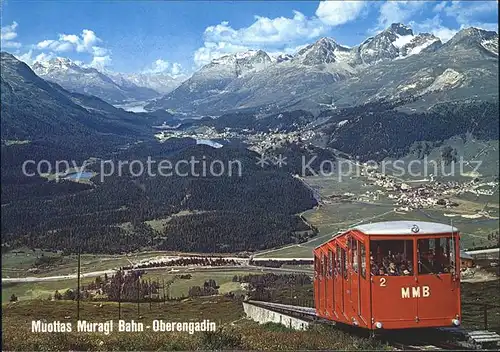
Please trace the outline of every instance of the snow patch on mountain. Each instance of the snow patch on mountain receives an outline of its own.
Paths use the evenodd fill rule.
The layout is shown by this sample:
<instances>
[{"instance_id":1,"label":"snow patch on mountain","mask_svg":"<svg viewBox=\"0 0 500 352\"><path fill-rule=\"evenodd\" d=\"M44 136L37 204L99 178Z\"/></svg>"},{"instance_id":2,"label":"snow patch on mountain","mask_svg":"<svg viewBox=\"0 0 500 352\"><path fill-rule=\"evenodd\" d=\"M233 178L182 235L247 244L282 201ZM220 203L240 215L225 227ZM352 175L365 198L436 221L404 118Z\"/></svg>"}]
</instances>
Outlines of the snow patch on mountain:
<instances>
[{"instance_id":1,"label":"snow patch on mountain","mask_svg":"<svg viewBox=\"0 0 500 352\"><path fill-rule=\"evenodd\" d=\"M397 38L393 43L394 46L400 49L402 48L411 42L414 38L414 36L412 35L402 35L404 36L397 35Z\"/></svg>"},{"instance_id":2,"label":"snow patch on mountain","mask_svg":"<svg viewBox=\"0 0 500 352\"><path fill-rule=\"evenodd\" d=\"M497 55L498 55L498 37L496 38L484 40L481 43L482 46L487 50Z\"/></svg>"}]
</instances>

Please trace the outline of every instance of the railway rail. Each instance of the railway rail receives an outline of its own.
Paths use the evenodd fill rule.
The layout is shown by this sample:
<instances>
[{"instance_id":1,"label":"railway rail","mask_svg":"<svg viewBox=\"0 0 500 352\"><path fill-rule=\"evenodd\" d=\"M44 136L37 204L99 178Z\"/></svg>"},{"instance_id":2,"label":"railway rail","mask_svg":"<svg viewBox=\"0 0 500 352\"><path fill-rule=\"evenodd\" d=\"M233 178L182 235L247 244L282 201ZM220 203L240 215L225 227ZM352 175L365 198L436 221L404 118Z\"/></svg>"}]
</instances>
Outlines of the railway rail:
<instances>
[{"instance_id":1,"label":"railway rail","mask_svg":"<svg viewBox=\"0 0 500 352\"><path fill-rule=\"evenodd\" d=\"M380 340L398 350L420 350L424 351L431 350L497 350L500 345L500 336L496 333L485 331L467 331L461 328L456 328L442 329L438 328L436 329L412 329L400 331L384 331L371 336ZM317 316L315 308L297 306L261 301L250 300L245 303L293 317L316 323L332 325L348 333L364 337L370 336L370 331L323 319Z\"/></svg>"}]
</instances>

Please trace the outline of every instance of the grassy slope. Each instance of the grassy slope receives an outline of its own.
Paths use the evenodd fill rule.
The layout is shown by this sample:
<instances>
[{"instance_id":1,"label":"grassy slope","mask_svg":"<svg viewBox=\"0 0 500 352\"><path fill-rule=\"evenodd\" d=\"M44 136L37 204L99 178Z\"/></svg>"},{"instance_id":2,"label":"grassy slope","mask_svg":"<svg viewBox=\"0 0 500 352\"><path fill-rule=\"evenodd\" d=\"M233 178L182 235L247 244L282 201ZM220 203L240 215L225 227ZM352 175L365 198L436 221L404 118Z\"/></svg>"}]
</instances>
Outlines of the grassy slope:
<instances>
[{"instance_id":1,"label":"grassy slope","mask_svg":"<svg viewBox=\"0 0 500 352\"><path fill-rule=\"evenodd\" d=\"M2 288L2 303L8 302L12 294L15 294L19 300L46 299L49 295L53 295L55 290L59 290L61 293L70 288L75 289L77 285L76 278L69 280L65 280L41 282L3 283ZM191 273L192 279L177 279L170 285L170 297L177 297L187 296L191 286L203 286L204 282L209 279L214 279L219 286L219 293L236 292L241 292L241 287L239 283L232 282L232 278L236 275L247 275L249 272L239 271L233 271L229 272L197 272ZM145 280L158 280L161 282L163 278L167 282L173 278L175 274L171 274L167 272L168 268L164 271L155 271L143 276ZM82 285L86 285L94 280L94 278L82 278Z\"/></svg>"},{"instance_id":2,"label":"grassy slope","mask_svg":"<svg viewBox=\"0 0 500 352\"><path fill-rule=\"evenodd\" d=\"M67 302L29 301L3 305L2 326L2 346L6 350L179 350L214 349L291 350L309 349L338 350L352 350L382 348L377 342L351 336L328 327L317 326L308 331L292 331L274 324L259 325L253 322L241 319L244 315L241 302L212 297L181 302L153 305L152 311L147 304L141 308L142 321L146 327L153 319L163 319L169 321L199 321L203 319L209 319L223 329L214 336L206 333L196 333L192 334L176 332L154 332L150 330L139 333L122 333L114 332L107 336L99 333L86 334L82 333L36 334L29 332L32 318L50 320L75 321L75 302ZM99 322L111 319L117 319L117 304L105 302L101 308L95 303L82 302L81 318ZM122 319L137 319L136 304L123 304Z\"/></svg>"}]
</instances>

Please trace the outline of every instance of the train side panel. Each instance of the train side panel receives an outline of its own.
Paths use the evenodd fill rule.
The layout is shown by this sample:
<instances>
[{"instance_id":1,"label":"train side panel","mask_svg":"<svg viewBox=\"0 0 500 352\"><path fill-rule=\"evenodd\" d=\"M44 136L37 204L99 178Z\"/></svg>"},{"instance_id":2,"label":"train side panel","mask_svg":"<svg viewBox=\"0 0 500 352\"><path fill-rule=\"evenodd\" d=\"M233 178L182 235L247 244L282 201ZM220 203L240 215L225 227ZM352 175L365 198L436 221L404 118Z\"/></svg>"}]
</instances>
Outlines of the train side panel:
<instances>
[{"instance_id":1,"label":"train side panel","mask_svg":"<svg viewBox=\"0 0 500 352\"><path fill-rule=\"evenodd\" d=\"M314 290L317 315L322 318L346 324L367 328L371 326L370 291L370 280L367 265L369 258L367 251L366 239L359 235L355 236L351 234L349 241L344 234L314 249L315 263ZM357 242L353 246L353 241Z\"/></svg>"}]
</instances>

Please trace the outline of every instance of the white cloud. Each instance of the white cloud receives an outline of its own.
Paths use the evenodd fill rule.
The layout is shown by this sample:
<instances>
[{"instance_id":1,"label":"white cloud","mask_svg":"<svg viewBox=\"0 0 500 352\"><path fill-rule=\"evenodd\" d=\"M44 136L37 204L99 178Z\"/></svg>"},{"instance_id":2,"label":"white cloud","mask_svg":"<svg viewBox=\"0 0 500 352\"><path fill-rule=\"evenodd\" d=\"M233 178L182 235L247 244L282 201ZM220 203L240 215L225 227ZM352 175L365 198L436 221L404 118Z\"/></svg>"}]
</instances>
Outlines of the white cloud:
<instances>
[{"instance_id":1,"label":"white cloud","mask_svg":"<svg viewBox=\"0 0 500 352\"><path fill-rule=\"evenodd\" d=\"M443 1L441 2L440 2L436 5L434 6L433 11L436 12L441 12L447 5L447 1Z\"/></svg>"},{"instance_id":2,"label":"white cloud","mask_svg":"<svg viewBox=\"0 0 500 352\"><path fill-rule=\"evenodd\" d=\"M171 69L171 73L174 77L180 75L182 71L182 65L178 63L173 63Z\"/></svg>"},{"instance_id":3,"label":"white cloud","mask_svg":"<svg viewBox=\"0 0 500 352\"><path fill-rule=\"evenodd\" d=\"M46 62L56 57L57 56L53 53L41 53L35 56L34 57L33 51L31 48L28 52L21 54L15 54L15 57L20 60L24 62L30 66L37 62L41 63Z\"/></svg>"},{"instance_id":4,"label":"white cloud","mask_svg":"<svg viewBox=\"0 0 500 352\"><path fill-rule=\"evenodd\" d=\"M308 18L298 11L294 11L293 18L279 17L272 19L265 17L255 16L255 22L248 27L236 30L231 27L228 22L223 22L217 25L207 27L204 33L204 38L206 42L222 42L237 45L249 46L270 45L280 45L287 41L303 40L317 37L327 31L327 27L317 18Z\"/></svg>"},{"instance_id":5,"label":"white cloud","mask_svg":"<svg viewBox=\"0 0 500 352\"><path fill-rule=\"evenodd\" d=\"M449 28L443 25L441 19L439 15L435 15L434 17L418 23L410 22L410 26L417 32L425 32L434 34L436 37L440 38L443 43L447 41L453 37L458 31L458 29Z\"/></svg>"},{"instance_id":6,"label":"white cloud","mask_svg":"<svg viewBox=\"0 0 500 352\"><path fill-rule=\"evenodd\" d=\"M58 39L49 39L41 41L36 46L36 48L41 50L48 49L59 52L74 51L81 53L89 53L98 56L102 56L107 53L107 49L96 45L102 41L99 39L92 30L84 29L80 35L80 36L73 34L59 34Z\"/></svg>"},{"instance_id":7,"label":"white cloud","mask_svg":"<svg viewBox=\"0 0 500 352\"><path fill-rule=\"evenodd\" d=\"M2 40L11 40L16 38L17 36L17 34L16 29L18 25L17 22L13 21L11 25L6 25L8 26L1 27L1 36L0 36Z\"/></svg>"},{"instance_id":8,"label":"white cloud","mask_svg":"<svg viewBox=\"0 0 500 352\"><path fill-rule=\"evenodd\" d=\"M321 21L327 25L332 26L336 26L341 25L356 19L361 15L363 9L366 7L367 3L362 1L321 1L316 11L316 15Z\"/></svg>"},{"instance_id":9,"label":"white cloud","mask_svg":"<svg viewBox=\"0 0 500 352\"><path fill-rule=\"evenodd\" d=\"M201 66L207 64L213 60L225 55L240 52L248 51L252 47L244 45L235 45L230 43L224 42L205 42L204 46L195 51L194 56L194 61L196 66Z\"/></svg>"},{"instance_id":10,"label":"white cloud","mask_svg":"<svg viewBox=\"0 0 500 352\"><path fill-rule=\"evenodd\" d=\"M94 31L85 28L80 35L70 34L59 34L58 39L48 39L41 41L34 46L35 49L40 50L60 53L64 52L68 52L86 53L92 55L92 60L89 66L101 69L110 64L112 60L111 61L110 51L104 47L99 45L103 41L97 37Z\"/></svg>"},{"instance_id":11,"label":"white cloud","mask_svg":"<svg viewBox=\"0 0 500 352\"><path fill-rule=\"evenodd\" d=\"M56 57L55 56L53 53L40 53L35 57L34 62L45 62L50 60Z\"/></svg>"},{"instance_id":12,"label":"white cloud","mask_svg":"<svg viewBox=\"0 0 500 352\"><path fill-rule=\"evenodd\" d=\"M378 29L385 29L393 23L406 23L422 9L426 5L426 1L402 1L390 0L385 2L381 5L379 10L378 25Z\"/></svg>"},{"instance_id":13,"label":"white cloud","mask_svg":"<svg viewBox=\"0 0 500 352\"><path fill-rule=\"evenodd\" d=\"M469 27L473 23L482 23L485 16L489 16L493 15L496 19L498 15L498 3L495 1L475 1L471 2L465 1L450 1L439 9L447 16L454 18L461 27Z\"/></svg>"},{"instance_id":14,"label":"white cloud","mask_svg":"<svg viewBox=\"0 0 500 352\"><path fill-rule=\"evenodd\" d=\"M498 31L498 24L494 23L482 22L483 19L493 16L496 18L498 14L498 6L496 2L488 1L476 1L472 2L462 1L443 1L434 6L433 10L436 15L419 23L411 23L412 27L417 31L422 32L428 32L432 33L438 37L444 42L448 41L453 36L460 30L471 26L487 30ZM449 17L455 19L457 28L451 28L443 25L443 17Z\"/></svg>"},{"instance_id":15,"label":"white cloud","mask_svg":"<svg viewBox=\"0 0 500 352\"><path fill-rule=\"evenodd\" d=\"M185 75L184 71L181 64L175 62L171 63L162 59L158 59L153 62L149 68L143 70L143 73L150 74L162 73L170 75L174 78Z\"/></svg>"},{"instance_id":16,"label":"white cloud","mask_svg":"<svg viewBox=\"0 0 500 352\"><path fill-rule=\"evenodd\" d=\"M13 54L18 60L22 61L30 66L34 63L32 55L33 55L33 51L31 50L28 51L28 52L21 54Z\"/></svg>"},{"instance_id":17,"label":"white cloud","mask_svg":"<svg viewBox=\"0 0 500 352\"><path fill-rule=\"evenodd\" d=\"M55 41L53 40L45 40L40 42L35 46L39 49L46 49L50 47L50 45Z\"/></svg>"},{"instance_id":18,"label":"white cloud","mask_svg":"<svg viewBox=\"0 0 500 352\"><path fill-rule=\"evenodd\" d=\"M237 29L232 28L227 21L221 23L217 25L207 27L204 33L204 46L195 51L194 56L194 61L196 66L201 66L206 64L215 59L225 55L249 50L250 49L281 49L289 43L292 43L296 45L297 41L306 41L319 36L327 32L328 28L318 17L308 18L298 11L294 11L293 18L279 17L272 19L265 17L255 16L255 22L248 27Z\"/></svg>"},{"instance_id":19,"label":"white cloud","mask_svg":"<svg viewBox=\"0 0 500 352\"><path fill-rule=\"evenodd\" d=\"M104 70L106 66L109 66L111 62L112 61L110 56L108 55L104 56L94 56L92 62L88 65L91 67L95 68L99 70Z\"/></svg>"},{"instance_id":20,"label":"white cloud","mask_svg":"<svg viewBox=\"0 0 500 352\"><path fill-rule=\"evenodd\" d=\"M2 48L19 48L23 45L19 42L13 40L17 37L17 32L16 30L18 26L17 22L13 21L12 24L1 27L0 40L0 44Z\"/></svg>"},{"instance_id":21,"label":"white cloud","mask_svg":"<svg viewBox=\"0 0 500 352\"><path fill-rule=\"evenodd\" d=\"M169 69L170 68L170 64L169 62L162 59L158 59L152 63L152 68L148 70L151 72L163 72Z\"/></svg>"},{"instance_id":22,"label":"white cloud","mask_svg":"<svg viewBox=\"0 0 500 352\"><path fill-rule=\"evenodd\" d=\"M227 20L216 25L207 27L204 32L204 46L194 52L194 62L197 67L204 65L221 56L251 49L262 49L274 53L279 52L288 53L296 47L326 34L333 27L352 21L362 15L363 10L366 6L366 2L356 1L321 1L316 11L316 16L308 17L298 11L293 11L293 17L282 17L271 18L260 16L255 16L255 21L250 26L238 29L232 28Z\"/></svg>"}]
</instances>

